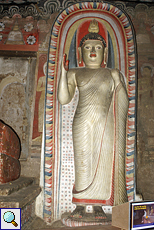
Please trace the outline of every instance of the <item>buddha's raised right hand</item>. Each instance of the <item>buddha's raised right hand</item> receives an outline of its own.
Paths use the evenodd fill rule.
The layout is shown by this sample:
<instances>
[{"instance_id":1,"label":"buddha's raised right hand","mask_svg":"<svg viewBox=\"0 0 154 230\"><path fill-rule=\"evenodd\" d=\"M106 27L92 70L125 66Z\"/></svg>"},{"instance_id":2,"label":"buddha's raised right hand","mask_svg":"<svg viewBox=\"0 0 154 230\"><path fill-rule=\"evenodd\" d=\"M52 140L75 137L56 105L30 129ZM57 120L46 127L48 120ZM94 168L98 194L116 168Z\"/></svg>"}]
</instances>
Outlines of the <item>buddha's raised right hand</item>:
<instances>
[{"instance_id":1,"label":"buddha's raised right hand","mask_svg":"<svg viewBox=\"0 0 154 230\"><path fill-rule=\"evenodd\" d=\"M67 55L65 54L64 53L63 58L61 65L61 73L59 81L58 90L58 98L59 102L63 105L64 104L68 104L71 100L74 94L74 88L76 87L73 87L73 94L72 91L72 86L70 82L68 81L71 79L71 75L69 78L70 73L69 66L69 60L66 60Z\"/></svg>"},{"instance_id":2,"label":"buddha's raised right hand","mask_svg":"<svg viewBox=\"0 0 154 230\"><path fill-rule=\"evenodd\" d=\"M64 54L63 57L62 67L67 71L68 71L69 67L69 60L66 60L67 56L67 54Z\"/></svg>"}]
</instances>

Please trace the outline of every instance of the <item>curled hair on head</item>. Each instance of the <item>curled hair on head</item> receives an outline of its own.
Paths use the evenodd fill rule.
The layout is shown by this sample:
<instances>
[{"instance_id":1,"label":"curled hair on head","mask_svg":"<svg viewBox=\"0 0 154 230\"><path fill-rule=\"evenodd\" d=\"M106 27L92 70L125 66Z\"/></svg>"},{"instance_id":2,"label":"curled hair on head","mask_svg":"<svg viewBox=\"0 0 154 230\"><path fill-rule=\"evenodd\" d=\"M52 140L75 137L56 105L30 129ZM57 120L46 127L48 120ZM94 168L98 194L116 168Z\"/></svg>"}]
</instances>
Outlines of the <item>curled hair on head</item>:
<instances>
[{"instance_id":1,"label":"curled hair on head","mask_svg":"<svg viewBox=\"0 0 154 230\"><path fill-rule=\"evenodd\" d=\"M85 42L85 41L90 40L97 40L101 41L104 47L106 47L106 43L104 38L100 35L97 33L89 33L87 34L82 38L80 42L79 47L82 47Z\"/></svg>"}]
</instances>

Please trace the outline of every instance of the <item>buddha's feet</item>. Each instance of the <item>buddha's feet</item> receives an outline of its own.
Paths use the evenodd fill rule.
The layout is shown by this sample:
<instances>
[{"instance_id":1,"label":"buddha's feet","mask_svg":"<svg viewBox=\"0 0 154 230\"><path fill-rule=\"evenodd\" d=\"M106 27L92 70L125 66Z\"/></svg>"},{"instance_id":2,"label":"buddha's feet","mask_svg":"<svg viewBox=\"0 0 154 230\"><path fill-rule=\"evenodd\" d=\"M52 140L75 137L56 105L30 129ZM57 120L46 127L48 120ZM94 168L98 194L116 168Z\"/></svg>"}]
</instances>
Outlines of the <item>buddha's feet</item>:
<instances>
[{"instance_id":1,"label":"buddha's feet","mask_svg":"<svg viewBox=\"0 0 154 230\"><path fill-rule=\"evenodd\" d=\"M81 205L77 206L76 208L70 215L71 218L83 218L85 214L85 206L79 206Z\"/></svg>"},{"instance_id":2,"label":"buddha's feet","mask_svg":"<svg viewBox=\"0 0 154 230\"><path fill-rule=\"evenodd\" d=\"M101 206L95 206L93 207L93 211L95 218L96 219L107 219L107 217Z\"/></svg>"}]
</instances>

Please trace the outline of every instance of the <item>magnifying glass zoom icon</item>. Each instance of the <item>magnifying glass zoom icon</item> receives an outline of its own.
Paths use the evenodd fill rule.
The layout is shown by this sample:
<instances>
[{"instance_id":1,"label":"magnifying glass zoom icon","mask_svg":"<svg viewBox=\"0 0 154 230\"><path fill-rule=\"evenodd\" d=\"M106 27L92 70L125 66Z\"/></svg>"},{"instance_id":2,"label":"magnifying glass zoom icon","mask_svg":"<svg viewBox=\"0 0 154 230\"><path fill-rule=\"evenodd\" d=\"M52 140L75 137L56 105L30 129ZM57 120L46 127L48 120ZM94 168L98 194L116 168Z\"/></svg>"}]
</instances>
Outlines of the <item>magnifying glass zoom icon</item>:
<instances>
[{"instance_id":1,"label":"magnifying glass zoom icon","mask_svg":"<svg viewBox=\"0 0 154 230\"><path fill-rule=\"evenodd\" d=\"M18 225L15 221L15 216L13 212L9 211L8 211L4 213L3 217L4 221L8 223L12 223L16 228Z\"/></svg>"}]
</instances>

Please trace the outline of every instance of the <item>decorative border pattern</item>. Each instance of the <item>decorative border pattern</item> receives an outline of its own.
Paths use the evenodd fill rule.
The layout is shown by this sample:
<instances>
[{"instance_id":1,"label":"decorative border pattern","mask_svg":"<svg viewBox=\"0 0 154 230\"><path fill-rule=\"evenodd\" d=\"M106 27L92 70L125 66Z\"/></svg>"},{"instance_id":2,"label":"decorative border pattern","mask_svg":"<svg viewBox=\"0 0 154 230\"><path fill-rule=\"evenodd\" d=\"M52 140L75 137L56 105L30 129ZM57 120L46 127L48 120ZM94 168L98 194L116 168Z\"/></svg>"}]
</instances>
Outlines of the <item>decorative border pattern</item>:
<instances>
[{"instance_id":1,"label":"decorative border pattern","mask_svg":"<svg viewBox=\"0 0 154 230\"><path fill-rule=\"evenodd\" d=\"M103 226L111 224L111 221L105 222L101 221L103 222L85 222L79 221L81 222L76 221L72 221L66 218L63 218L62 221L63 224L70 227L74 227L89 226L94 226L103 225Z\"/></svg>"},{"instance_id":2,"label":"decorative border pattern","mask_svg":"<svg viewBox=\"0 0 154 230\"><path fill-rule=\"evenodd\" d=\"M2 18L6 16L10 18L12 18L15 14L19 14L20 15L24 18L28 16L31 16L36 19L42 18L45 19L49 19L52 13L57 12L61 9L61 4L59 0L46 0L36 1L38 0L33 1L33 2L29 0L29 1L18 0L18 3L16 0L16 4L14 3L15 1L8 0L1 2L0 0L0 18ZM8 3L6 5L5 1L6 2ZM20 1L22 1L22 5L21 3Z\"/></svg>"},{"instance_id":3,"label":"decorative border pattern","mask_svg":"<svg viewBox=\"0 0 154 230\"><path fill-rule=\"evenodd\" d=\"M96 17L103 12L105 12L110 15L114 16L118 23L122 25L124 33L126 38L127 52L127 85L129 101L128 119L127 132L127 146L126 169L126 180L127 192L129 201L134 200L135 188L135 169L136 135L136 67L136 51L132 25L127 15L121 10L115 6L111 4L106 2L102 3L90 2L80 2L80 3L70 6L60 13L56 20L52 29L50 45L48 65L48 72L46 94L46 111L45 122L46 124L45 129L46 139L45 137L44 168L44 211L44 218L46 222L50 223L55 217L52 211L54 208L54 191L53 176L55 164L55 160L57 161L60 159L54 159L57 157L55 153L56 150L54 142L56 137L54 131L55 133L54 127L59 125L56 117L55 111L59 106L56 98L58 64L59 60L58 47L61 38L62 28L65 22L69 20L74 15L80 14L89 10L93 10L96 15ZM56 173L59 173L56 167Z\"/></svg>"},{"instance_id":4,"label":"decorative border pattern","mask_svg":"<svg viewBox=\"0 0 154 230\"><path fill-rule=\"evenodd\" d=\"M59 12L69 6L75 4L82 1L78 0L43 0L37 1L39 0L15 0L17 1L11 0L0 0L0 18L2 18L6 16L10 18L14 16L12 15L18 14L22 16L24 18L28 16L32 16L36 19L49 19L52 13L57 12ZM127 10L126 7L128 7L128 11L131 7L131 10L139 3L145 6L148 5L149 7L153 7L154 5L153 0L149 0L147 3L147 0L133 0L132 2L127 0L123 0L123 2L118 2L113 3L119 8ZM91 2L101 2L101 0L91 0Z\"/></svg>"}]
</instances>

